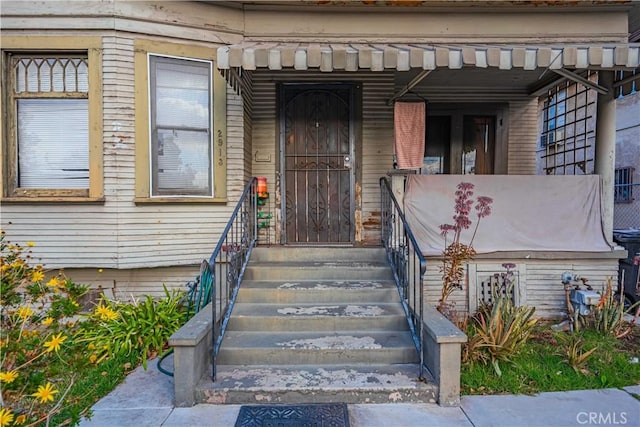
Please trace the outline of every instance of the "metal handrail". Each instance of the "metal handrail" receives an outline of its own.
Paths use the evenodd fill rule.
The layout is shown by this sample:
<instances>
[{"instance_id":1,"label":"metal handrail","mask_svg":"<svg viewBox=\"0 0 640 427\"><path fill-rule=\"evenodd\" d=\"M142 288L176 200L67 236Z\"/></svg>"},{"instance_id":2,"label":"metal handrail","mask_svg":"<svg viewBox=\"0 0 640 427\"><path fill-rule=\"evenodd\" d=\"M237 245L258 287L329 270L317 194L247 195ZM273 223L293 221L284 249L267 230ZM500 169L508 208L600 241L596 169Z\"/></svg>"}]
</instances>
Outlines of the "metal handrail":
<instances>
[{"instance_id":1,"label":"metal handrail","mask_svg":"<svg viewBox=\"0 0 640 427\"><path fill-rule=\"evenodd\" d=\"M190 285L192 289L192 296L189 309L197 312L212 301L212 380L216 381L217 358L227 326L250 255L257 242L258 234L258 218L259 202L257 190L257 179L253 176L247 184L221 235L219 240L209 259L202 261L199 275Z\"/></svg>"},{"instance_id":2,"label":"metal handrail","mask_svg":"<svg viewBox=\"0 0 640 427\"><path fill-rule=\"evenodd\" d=\"M403 211L393 193L389 181L383 176L380 180L381 196L381 239L393 271L394 278L399 292L401 301L420 360L419 379L424 382L425 351L424 342L424 327L422 318L424 303L424 278L426 270L426 261L406 220Z\"/></svg>"}]
</instances>

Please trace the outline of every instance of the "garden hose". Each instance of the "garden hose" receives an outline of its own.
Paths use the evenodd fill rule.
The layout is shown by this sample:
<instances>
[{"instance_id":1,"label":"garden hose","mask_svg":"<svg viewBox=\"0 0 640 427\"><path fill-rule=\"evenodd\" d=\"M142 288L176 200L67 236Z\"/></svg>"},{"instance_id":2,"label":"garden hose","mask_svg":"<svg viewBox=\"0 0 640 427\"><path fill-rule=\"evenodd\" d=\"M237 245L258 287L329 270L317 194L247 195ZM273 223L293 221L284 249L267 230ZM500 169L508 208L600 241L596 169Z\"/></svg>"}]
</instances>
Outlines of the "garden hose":
<instances>
[{"instance_id":1,"label":"garden hose","mask_svg":"<svg viewBox=\"0 0 640 427\"><path fill-rule=\"evenodd\" d=\"M187 309L185 316L185 323L211 301L212 293L212 287L213 277L209 262L206 259L201 262L200 275L193 281L187 283L188 290L186 295ZM174 352L172 347L159 358L157 363L157 367L160 372L166 375L173 377L174 373L162 367L162 362Z\"/></svg>"}]
</instances>

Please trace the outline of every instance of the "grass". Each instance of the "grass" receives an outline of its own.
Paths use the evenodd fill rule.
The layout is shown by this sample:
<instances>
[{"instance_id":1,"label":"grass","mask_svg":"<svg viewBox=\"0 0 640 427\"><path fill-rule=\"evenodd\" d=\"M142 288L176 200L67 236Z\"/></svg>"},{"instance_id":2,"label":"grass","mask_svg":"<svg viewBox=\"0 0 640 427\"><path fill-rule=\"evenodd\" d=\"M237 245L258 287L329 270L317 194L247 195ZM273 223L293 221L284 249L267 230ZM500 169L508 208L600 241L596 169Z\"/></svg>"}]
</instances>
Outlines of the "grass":
<instances>
[{"instance_id":1,"label":"grass","mask_svg":"<svg viewBox=\"0 0 640 427\"><path fill-rule=\"evenodd\" d=\"M570 333L551 330L549 324L536 326L533 334L520 353L512 357L509 363L502 364L502 376L497 376L491 364L467 363L462 366L461 379L461 394L532 394L542 392L586 389L617 388L625 386L640 384L640 363L631 363L631 358L640 356L640 327L634 327L631 333L620 339L590 330L583 331L570 338ZM593 353L574 369L569 362L568 347L578 339L583 354L594 348Z\"/></svg>"},{"instance_id":2,"label":"grass","mask_svg":"<svg viewBox=\"0 0 640 427\"><path fill-rule=\"evenodd\" d=\"M58 413L52 417L50 425L64 425L69 423L73 425L77 424L83 416L89 416L91 406L114 389L140 362L135 355L127 357L118 357L107 359L99 365L90 366L73 374L75 379L63 406Z\"/></svg>"}]
</instances>

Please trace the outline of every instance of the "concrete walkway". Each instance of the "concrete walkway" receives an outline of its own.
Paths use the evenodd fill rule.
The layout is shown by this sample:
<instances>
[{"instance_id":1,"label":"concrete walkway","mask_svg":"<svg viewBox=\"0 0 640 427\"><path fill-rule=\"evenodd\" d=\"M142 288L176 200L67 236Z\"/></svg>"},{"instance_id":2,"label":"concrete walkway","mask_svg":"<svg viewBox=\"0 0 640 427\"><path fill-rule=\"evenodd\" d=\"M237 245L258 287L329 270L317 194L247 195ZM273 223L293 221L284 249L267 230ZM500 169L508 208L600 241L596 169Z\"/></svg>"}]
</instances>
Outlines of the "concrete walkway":
<instances>
[{"instance_id":1,"label":"concrete walkway","mask_svg":"<svg viewBox=\"0 0 640 427\"><path fill-rule=\"evenodd\" d=\"M612 389L545 393L534 396L510 395L464 396L460 408L444 408L434 404L360 404L348 405L351 427L474 426L536 427L595 426L625 426L640 427L640 384L620 390ZM127 377L125 381L92 407L93 414L91 418L81 422L81 427L187 427L196 426L233 427L241 405L220 405L202 404L189 408L175 408L173 404L173 379L157 371L155 361L151 361L146 372L140 366Z\"/></svg>"}]
</instances>

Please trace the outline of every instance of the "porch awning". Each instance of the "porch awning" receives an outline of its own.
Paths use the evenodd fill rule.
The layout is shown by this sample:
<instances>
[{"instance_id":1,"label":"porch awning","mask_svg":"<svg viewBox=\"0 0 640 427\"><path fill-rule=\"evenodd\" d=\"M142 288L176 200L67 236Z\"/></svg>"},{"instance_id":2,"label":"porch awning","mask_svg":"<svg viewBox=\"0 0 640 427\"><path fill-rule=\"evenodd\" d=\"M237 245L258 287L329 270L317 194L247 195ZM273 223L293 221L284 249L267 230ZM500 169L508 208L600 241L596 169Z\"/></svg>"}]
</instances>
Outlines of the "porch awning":
<instances>
[{"instance_id":1,"label":"porch awning","mask_svg":"<svg viewBox=\"0 0 640 427\"><path fill-rule=\"evenodd\" d=\"M289 68L296 70L318 69L326 73L335 70L355 71L363 69L374 71L394 70L407 71L413 68L433 70L439 67L458 69L468 66L484 68L491 67L507 70L515 68L530 70L541 68L559 69L564 68L578 68L632 69L640 66L640 44L559 45L461 45L389 44L335 44L245 42L221 47L217 49L217 67L222 70L238 67L248 70L263 68L278 70Z\"/></svg>"}]
</instances>

